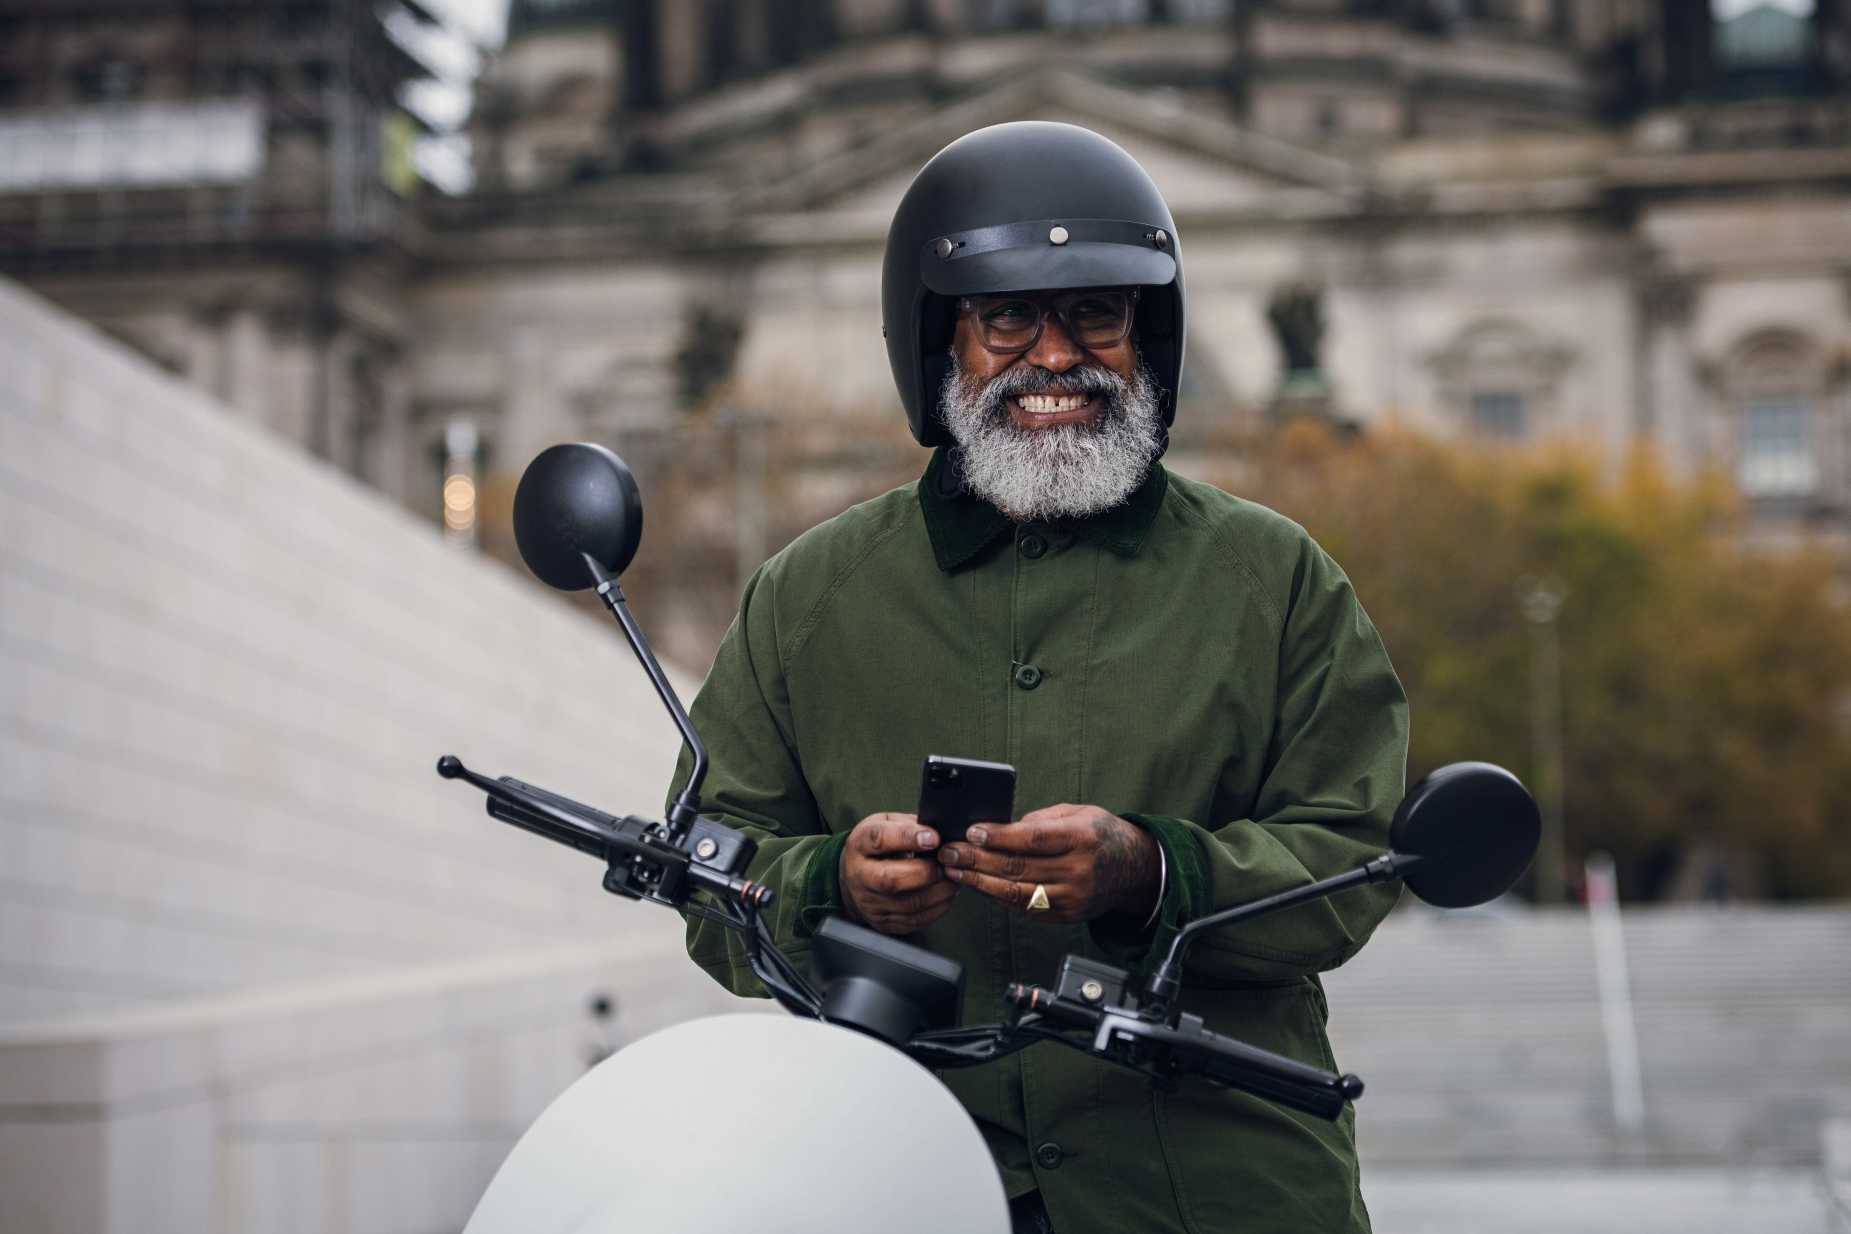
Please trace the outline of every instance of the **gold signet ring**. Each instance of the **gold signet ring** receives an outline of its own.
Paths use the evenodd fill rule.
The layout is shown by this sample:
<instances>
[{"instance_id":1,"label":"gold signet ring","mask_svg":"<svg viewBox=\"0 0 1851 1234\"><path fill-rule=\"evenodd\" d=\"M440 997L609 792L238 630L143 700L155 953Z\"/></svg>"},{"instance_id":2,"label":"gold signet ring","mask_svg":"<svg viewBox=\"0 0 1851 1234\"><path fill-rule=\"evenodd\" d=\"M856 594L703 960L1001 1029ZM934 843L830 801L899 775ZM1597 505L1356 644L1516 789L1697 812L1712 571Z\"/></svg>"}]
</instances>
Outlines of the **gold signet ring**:
<instances>
[{"instance_id":1,"label":"gold signet ring","mask_svg":"<svg viewBox=\"0 0 1851 1234\"><path fill-rule=\"evenodd\" d=\"M1032 912L1050 910L1051 904L1045 886L1037 883L1027 903L1027 910Z\"/></svg>"}]
</instances>

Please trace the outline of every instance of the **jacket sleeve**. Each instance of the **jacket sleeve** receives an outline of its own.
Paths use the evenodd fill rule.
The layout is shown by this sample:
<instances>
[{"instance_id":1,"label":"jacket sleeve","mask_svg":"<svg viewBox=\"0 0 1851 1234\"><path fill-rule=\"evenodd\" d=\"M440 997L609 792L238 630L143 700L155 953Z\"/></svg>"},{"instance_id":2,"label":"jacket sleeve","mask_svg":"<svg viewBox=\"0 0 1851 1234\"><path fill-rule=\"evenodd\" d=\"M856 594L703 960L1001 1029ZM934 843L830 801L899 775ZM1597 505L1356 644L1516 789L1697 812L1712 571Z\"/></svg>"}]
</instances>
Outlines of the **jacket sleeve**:
<instances>
[{"instance_id":1,"label":"jacket sleeve","mask_svg":"<svg viewBox=\"0 0 1851 1234\"><path fill-rule=\"evenodd\" d=\"M1389 824L1404 792L1408 732L1406 698L1379 638L1341 568L1306 536L1291 579L1279 642L1274 727L1250 818L1196 821L1136 813L1125 816L1152 832L1164 850L1170 876L1155 926L1132 934L1115 934L1095 925L1095 939L1116 959L1148 969L1158 962L1182 924L1233 904L1247 902L1352 869L1387 849ZM1193 942L1185 960L1184 980L1253 981L1283 980L1336 967L1356 953L1397 900L1398 884L1359 887L1207 934Z\"/></svg>"},{"instance_id":2,"label":"jacket sleeve","mask_svg":"<svg viewBox=\"0 0 1851 1234\"><path fill-rule=\"evenodd\" d=\"M772 583L766 565L756 573L746 587L737 616L723 639L711 670L689 712L709 751L710 765L701 792L702 812L742 831L757 843L757 853L745 876L771 887L775 897L765 917L781 950L801 962L812 933L826 915L839 910L838 864L844 837L830 835L822 822L797 757L779 642ZM704 971L737 994L764 998L766 991L750 970L739 934L716 923L690 916L686 929L689 955ZM692 770L692 755L684 749L668 797L672 802Z\"/></svg>"}]
</instances>

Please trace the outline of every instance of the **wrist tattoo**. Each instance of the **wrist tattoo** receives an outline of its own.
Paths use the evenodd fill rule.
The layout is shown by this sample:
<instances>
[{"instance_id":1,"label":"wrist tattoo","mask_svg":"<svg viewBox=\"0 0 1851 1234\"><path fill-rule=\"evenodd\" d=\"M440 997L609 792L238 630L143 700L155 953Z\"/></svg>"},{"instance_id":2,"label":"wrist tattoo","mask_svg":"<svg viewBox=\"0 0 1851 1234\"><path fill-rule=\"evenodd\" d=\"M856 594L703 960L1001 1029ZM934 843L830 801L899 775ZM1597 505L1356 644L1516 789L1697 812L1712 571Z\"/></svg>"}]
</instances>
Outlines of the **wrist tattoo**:
<instances>
[{"instance_id":1,"label":"wrist tattoo","mask_svg":"<svg viewBox=\"0 0 1851 1234\"><path fill-rule=\"evenodd\" d=\"M1130 912L1141 907L1131 901L1145 897L1157 881L1158 869L1155 845L1141 844L1136 825L1107 814L1094 822L1096 843L1094 907L1106 911Z\"/></svg>"}]
</instances>

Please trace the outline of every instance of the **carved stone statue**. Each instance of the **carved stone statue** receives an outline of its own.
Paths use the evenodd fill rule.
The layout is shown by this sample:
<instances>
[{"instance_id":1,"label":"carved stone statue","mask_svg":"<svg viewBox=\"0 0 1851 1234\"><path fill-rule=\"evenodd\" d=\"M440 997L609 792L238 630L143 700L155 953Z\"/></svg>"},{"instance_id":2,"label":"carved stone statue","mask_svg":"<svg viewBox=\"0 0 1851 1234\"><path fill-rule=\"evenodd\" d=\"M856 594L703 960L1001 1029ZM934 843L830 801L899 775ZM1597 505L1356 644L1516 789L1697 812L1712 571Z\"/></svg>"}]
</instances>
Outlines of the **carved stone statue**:
<instances>
[{"instance_id":1,"label":"carved stone statue","mask_svg":"<svg viewBox=\"0 0 1851 1234\"><path fill-rule=\"evenodd\" d=\"M1267 316L1282 349L1287 375L1316 372L1321 369L1318 355L1325 329L1321 288L1311 283L1285 283L1275 289L1269 302Z\"/></svg>"},{"instance_id":2,"label":"carved stone statue","mask_svg":"<svg viewBox=\"0 0 1851 1234\"><path fill-rule=\"evenodd\" d=\"M1267 317L1279 343L1284 362L1282 376L1270 409L1276 418L1310 416L1328 419L1335 418L1330 380L1320 365L1319 353L1326 328L1322 287L1306 281L1278 285L1268 302Z\"/></svg>"}]
</instances>

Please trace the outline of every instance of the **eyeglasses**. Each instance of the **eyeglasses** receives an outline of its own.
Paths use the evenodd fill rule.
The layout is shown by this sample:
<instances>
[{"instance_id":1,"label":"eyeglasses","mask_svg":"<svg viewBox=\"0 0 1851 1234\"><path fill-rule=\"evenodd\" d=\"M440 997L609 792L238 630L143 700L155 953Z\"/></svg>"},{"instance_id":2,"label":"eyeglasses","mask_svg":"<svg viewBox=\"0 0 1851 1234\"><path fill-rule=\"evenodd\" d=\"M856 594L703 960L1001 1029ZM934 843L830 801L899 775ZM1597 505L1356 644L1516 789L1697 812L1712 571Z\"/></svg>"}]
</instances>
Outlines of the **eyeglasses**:
<instances>
[{"instance_id":1,"label":"eyeglasses","mask_svg":"<svg viewBox=\"0 0 1851 1234\"><path fill-rule=\"evenodd\" d=\"M1137 288L1107 288L1041 296L1021 293L964 297L959 303L960 312L970 318L985 349L998 354L1020 354L1033 348L1041 336L1047 315L1055 315L1078 345L1091 351L1121 343L1129 333L1138 293Z\"/></svg>"}]
</instances>

